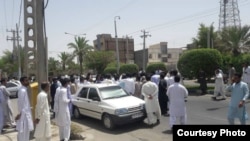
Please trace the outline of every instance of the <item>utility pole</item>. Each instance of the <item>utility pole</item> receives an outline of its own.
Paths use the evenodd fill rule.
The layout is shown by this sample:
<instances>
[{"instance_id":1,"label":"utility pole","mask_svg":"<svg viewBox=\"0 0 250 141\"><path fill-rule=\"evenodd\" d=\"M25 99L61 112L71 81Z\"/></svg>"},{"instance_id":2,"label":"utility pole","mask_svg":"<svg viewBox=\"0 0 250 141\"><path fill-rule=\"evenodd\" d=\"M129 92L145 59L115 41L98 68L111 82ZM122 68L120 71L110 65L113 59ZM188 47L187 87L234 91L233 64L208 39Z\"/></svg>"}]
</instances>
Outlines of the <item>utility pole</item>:
<instances>
[{"instance_id":1,"label":"utility pole","mask_svg":"<svg viewBox=\"0 0 250 141\"><path fill-rule=\"evenodd\" d=\"M36 16L35 20L37 32L36 32L37 50L37 75L38 73L37 79L39 84L43 82L44 81L48 81L47 64L47 54L46 43L44 33L44 0L36 0Z\"/></svg>"},{"instance_id":2,"label":"utility pole","mask_svg":"<svg viewBox=\"0 0 250 141\"><path fill-rule=\"evenodd\" d=\"M13 29L9 31L7 29L7 32L11 32L12 33L12 37L7 37L7 40L9 40L13 41L13 58L11 58L15 61L18 61L18 75L17 79L20 79L21 75L21 62L20 64L21 60L20 54L19 43L20 39L19 32L20 32L17 26L15 31L14 29L13 31Z\"/></svg>"},{"instance_id":3,"label":"utility pole","mask_svg":"<svg viewBox=\"0 0 250 141\"><path fill-rule=\"evenodd\" d=\"M145 48L146 44L145 42L145 38L149 37L147 36L151 37L152 36L148 34L149 32L144 31L146 30L142 30L143 34L141 37L143 38L143 71L145 71L146 67L146 52Z\"/></svg>"},{"instance_id":4,"label":"utility pole","mask_svg":"<svg viewBox=\"0 0 250 141\"><path fill-rule=\"evenodd\" d=\"M17 38L17 43L18 57L18 81L20 79L22 74L21 69L21 54L20 50L21 48L19 44L19 29L18 24L16 24L16 28Z\"/></svg>"},{"instance_id":5,"label":"utility pole","mask_svg":"<svg viewBox=\"0 0 250 141\"><path fill-rule=\"evenodd\" d=\"M129 39L127 35L126 36L126 64L128 64L129 60L128 47L128 39Z\"/></svg>"},{"instance_id":6,"label":"utility pole","mask_svg":"<svg viewBox=\"0 0 250 141\"><path fill-rule=\"evenodd\" d=\"M117 66L117 74L119 74L120 65L119 52L118 42L117 31L116 23L116 19L120 19L120 16L115 16L114 19L115 34L116 46L116 52Z\"/></svg>"}]
</instances>

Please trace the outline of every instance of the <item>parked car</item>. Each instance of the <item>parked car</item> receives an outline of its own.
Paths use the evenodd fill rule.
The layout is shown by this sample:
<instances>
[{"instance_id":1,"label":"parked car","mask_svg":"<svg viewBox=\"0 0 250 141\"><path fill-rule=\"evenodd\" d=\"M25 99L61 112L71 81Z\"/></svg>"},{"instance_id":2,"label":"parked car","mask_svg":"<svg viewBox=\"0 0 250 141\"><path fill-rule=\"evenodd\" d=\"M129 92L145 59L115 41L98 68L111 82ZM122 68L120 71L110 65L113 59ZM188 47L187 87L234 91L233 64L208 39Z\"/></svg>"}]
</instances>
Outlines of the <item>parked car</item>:
<instances>
[{"instance_id":1,"label":"parked car","mask_svg":"<svg viewBox=\"0 0 250 141\"><path fill-rule=\"evenodd\" d=\"M10 93L10 97L14 97L16 98L19 96L17 94L18 90L21 86L22 85L18 82L12 81L8 81L10 82L7 82L6 88Z\"/></svg>"},{"instance_id":2,"label":"parked car","mask_svg":"<svg viewBox=\"0 0 250 141\"><path fill-rule=\"evenodd\" d=\"M119 125L131 123L131 122L142 121L146 118L145 106L145 102L143 100L128 94L120 86L113 84L91 84L87 85L81 87L76 94L72 96L73 110L73 115L75 118L79 118L83 115L97 119L102 121L104 127L108 129L112 129Z\"/></svg>"}]
</instances>

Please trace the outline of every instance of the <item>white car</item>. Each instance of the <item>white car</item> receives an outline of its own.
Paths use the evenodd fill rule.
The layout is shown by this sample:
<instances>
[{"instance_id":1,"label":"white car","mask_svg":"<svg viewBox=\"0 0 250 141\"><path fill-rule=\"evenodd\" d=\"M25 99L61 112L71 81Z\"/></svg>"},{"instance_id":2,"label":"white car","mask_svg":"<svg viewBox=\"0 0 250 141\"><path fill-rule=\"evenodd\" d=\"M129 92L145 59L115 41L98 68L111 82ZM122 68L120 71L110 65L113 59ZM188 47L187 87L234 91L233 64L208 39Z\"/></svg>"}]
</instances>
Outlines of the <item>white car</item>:
<instances>
[{"instance_id":1,"label":"white car","mask_svg":"<svg viewBox=\"0 0 250 141\"><path fill-rule=\"evenodd\" d=\"M128 94L120 86L113 84L92 84L88 85L85 85L80 88L76 94L72 96L73 110L73 115L75 118L79 118L83 115L91 117L100 120L102 120L104 127L108 129L112 129L118 125L139 121L143 121L146 117L145 106L145 101L143 100Z\"/></svg>"},{"instance_id":2,"label":"white car","mask_svg":"<svg viewBox=\"0 0 250 141\"><path fill-rule=\"evenodd\" d=\"M10 93L10 97L16 97L17 99L18 95L17 94L18 90L21 86L22 85L18 82L10 81L8 82L7 83L6 88Z\"/></svg>"}]
</instances>

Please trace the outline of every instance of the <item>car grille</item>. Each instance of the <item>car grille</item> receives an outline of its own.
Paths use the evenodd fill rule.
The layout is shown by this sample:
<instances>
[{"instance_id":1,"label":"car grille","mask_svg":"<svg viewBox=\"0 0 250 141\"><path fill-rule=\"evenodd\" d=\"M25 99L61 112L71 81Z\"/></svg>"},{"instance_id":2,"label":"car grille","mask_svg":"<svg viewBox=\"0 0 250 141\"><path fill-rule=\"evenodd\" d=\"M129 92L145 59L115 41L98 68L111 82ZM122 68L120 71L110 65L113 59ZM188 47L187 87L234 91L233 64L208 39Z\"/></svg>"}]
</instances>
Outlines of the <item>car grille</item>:
<instances>
[{"instance_id":1,"label":"car grille","mask_svg":"<svg viewBox=\"0 0 250 141\"><path fill-rule=\"evenodd\" d=\"M141 106L136 106L138 107L134 107L128 108L128 112L133 112L141 110Z\"/></svg>"}]
</instances>

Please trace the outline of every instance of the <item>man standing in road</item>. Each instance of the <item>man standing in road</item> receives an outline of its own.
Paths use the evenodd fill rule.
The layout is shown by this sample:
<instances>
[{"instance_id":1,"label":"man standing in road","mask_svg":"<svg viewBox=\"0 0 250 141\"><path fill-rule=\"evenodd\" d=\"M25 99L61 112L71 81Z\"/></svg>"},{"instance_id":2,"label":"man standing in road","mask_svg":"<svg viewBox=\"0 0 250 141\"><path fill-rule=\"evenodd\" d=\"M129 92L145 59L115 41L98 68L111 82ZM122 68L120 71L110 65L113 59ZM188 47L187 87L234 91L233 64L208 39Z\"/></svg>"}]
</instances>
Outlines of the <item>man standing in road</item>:
<instances>
[{"instance_id":1,"label":"man standing in road","mask_svg":"<svg viewBox=\"0 0 250 141\"><path fill-rule=\"evenodd\" d=\"M229 105L228 114L228 120L229 124L233 125L234 124L234 120L235 118L239 118L241 124L244 125L246 124L246 120L248 116L247 115L246 109L245 102L247 99L249 95L249 90L248 86L245 82L241 81L241 79L242 75L238 73L235 73L234 77L232 81L232 84L229 86L227 88L228 91L231 91L231 100Z\"/></svg>"},{"instance_id":2,"label":"man standing in road","mask_svg":"<svg viewBox=\"0 0 250 141\"><path fill-rule=\"evenodd\" d=\"M38 94L37 98L37 102L35 116L35 120L36 126L34 136L35 137L37 141L50 141L51 133L50 115L50 111L48 101L47 99L49 90L49 83L47 82L43 82L41 85L41 87L42 91Z\"/></svg>"},{"instance_id":3,"label":"man standing in road","mask_svg":"<svg viewBox=\"0 0 250 141\"><path fill-rule=\"evenodd\" d=\"M56 93L55 98L55 112L56 116L55 117L56 123L59 127L59 132L60 140L63 141L68 141L70 137L70 130L71 120L70 111L68 105L70 101L70 99L68 99L67 94L68 89L67 88L69 83L69 79L67 78L65 78L61 80L62 87L59 87L59 88Z\"/></svg>"},{"instance_id":4,"label":"man standing in road","mask_svg":"<svg viewBox=\"0 0 250 141\"><path fill-rule=\"evenodd\" d=\"M28 141L30 137L30 131L33 131L34 129L34 128L31 111L30 102L28 96L27 88L29 85L29 81L28 77L24 77L26 76L20 78L20 81L22 85L19 89L18 92L18 114L15 119L17 122L16 128L18 132L17 137L18 141Z\"/></svg>"},{"instance_id":5,"label":"man standing in road","mask_svg":"<svg viewBox=\"0 0 250 141\"><path fill-rule=\"evenodd\" d=\"M152 76L148 74L146 77L146 81L147 81L142 87L142 94L144 97L147 115L148 123L149 125L153 125L155 122L154 112L156 114L157 122L158 125L160 122L161 113L159 104L158 99L158 87L155 83L150 81L151 77Z\"/></svg>"},{"instance_id":6,"label":"man standing in road","mask_svg":"<svg viewBox=\"0 0 250 141\"><path fill-rule=\"evenodd\" d=\"M225 100L226 98L224 90L225 90L223 78L222 74L219 70L218 68L215 72L215 81L214 96L211 98L214 100L216 100L219 94L222 96L222 100Z\"/></svg>"},{"instance_id":7,"label":"man standing in road","mask_svg":"<svg viewBox=\"0 0 250 141\"><path fill-rule=\"evenodd\" d=\"M187 118L186 109L185 100L188 96L188 92L186 88L182 85L180 83L180 76L176 75L174 78L175 83L170 86L169 87L167 91L167 95L169 99L169 109L170 115L169 124L172 131L172 128L175 123L176 125L176 120L179 119L181 124L186 124Z\"/></svg>"},{"instance_id":8,"label":"man standing in road","mask_svg":"<svg viewBox=\"0 0 250 141\"><path fill-rule=\"evenodd\" d=\"M4 105L3 107L5 100L5 99L3 95L3 93L0 89L0 135L1 135L3 131L4 121L4 107L3 109Z\"/></svg>"},{"instance_id":9,"label":"man standing in road","mask_svg":"<svg viewBox=\"0 0 250 141\"><path fill-rule=\"evenodd\" d=\"M6 88L7 83L7 79L6 78L2 78L1 81L0 90L2 90L4 98L5 98L5 101L3 102L4 106L5 114L5 125L9 125L7 124L9 123L11 127L15 128L16 124L14 119L12 107L11 102L9 96L10 98L10 93Z\"/></svg>"}]
</instances>

